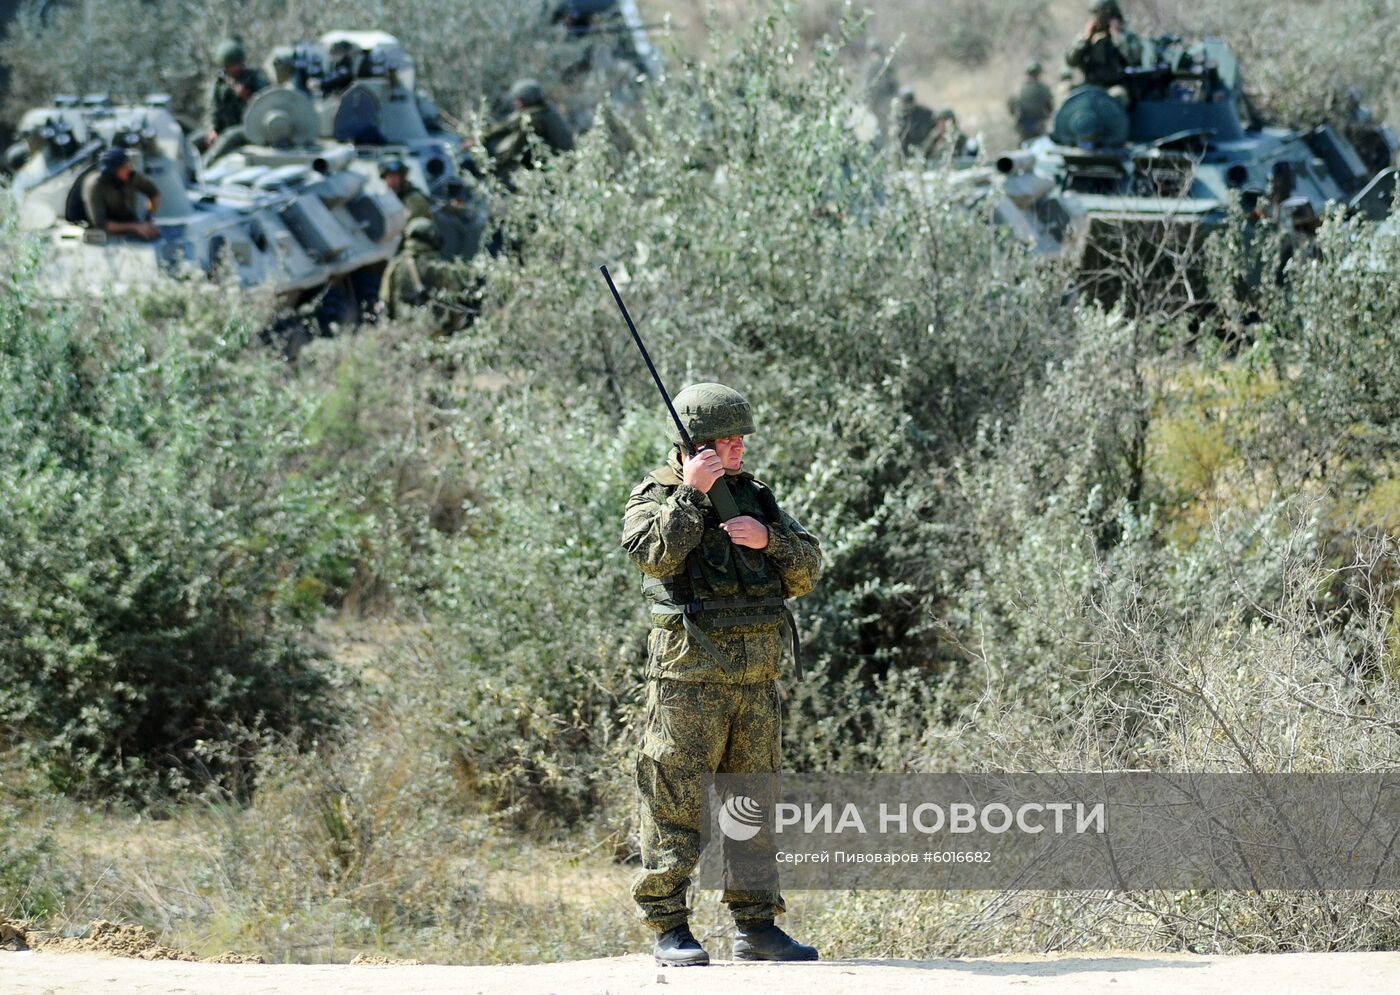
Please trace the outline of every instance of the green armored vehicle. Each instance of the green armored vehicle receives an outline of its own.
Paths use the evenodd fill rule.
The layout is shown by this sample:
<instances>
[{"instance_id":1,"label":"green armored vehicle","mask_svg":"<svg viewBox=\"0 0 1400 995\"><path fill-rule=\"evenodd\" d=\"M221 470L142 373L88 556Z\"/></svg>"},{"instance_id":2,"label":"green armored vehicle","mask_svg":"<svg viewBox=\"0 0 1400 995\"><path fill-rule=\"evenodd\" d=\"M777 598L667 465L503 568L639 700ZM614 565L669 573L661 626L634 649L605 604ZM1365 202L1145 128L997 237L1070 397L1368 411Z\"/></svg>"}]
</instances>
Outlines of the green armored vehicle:
<instances>
[{"instance_id":1,"label":"green armored vehicle","mask_svg":"<svg viewBox=\"0 0 1400 995\"><path fill-rule=\"evenodd\" d=\"M393 253L404 224L404 209L395 197L346 169L349 156L329 157L316 165L256 169L229 183L211 183L204 177L190 141L170 111L166 96L151 97L144 104L115 106L102 95L85 98L64 97L24 115L18 128L28 157L11 184L21 228L45 237L49 257L41 272L47 289L61 297L120 292L167 279L227 277L242 288L264 288L289 306L326 296L328 290L368 268L377 271ZM138 224L112 224L90 217L91 193L109 181L107 167L124 165L136 176L129 201L142 218ZM158 206L147 221L145 217L151 204Z\"/></svg>"},{"instance_id":2,"label":"green armored vehicle","mask_svg":"<svg viewBox=\"0 0 1400 995\"><path fill-rule=\"evenodd\" d=\"M1125 286L1169 288L1180 304L1198 304L1205 291L1195 255L1206 234L1224 224L1235 201L1256 226L1271 227L1293 244L1306 240L1332 205L1375 220L1388 214L1397 179L1393 161L1400 146L1390 128L1359 122L1348 138L1326 124L1303 131L1264 126L1245 99L1238 64L1226 45L1214 39L1191 44L1165 35L1144 45L1143 66L1128 68L1121 85L1127 101L1095 85L1072 90L1056 112L1051 133L997 159L1002 181L996 217L1043 256L1069 259L1078 266L1083 286L1102 299L1118 299Z\"/></svg>"}]
</instances>

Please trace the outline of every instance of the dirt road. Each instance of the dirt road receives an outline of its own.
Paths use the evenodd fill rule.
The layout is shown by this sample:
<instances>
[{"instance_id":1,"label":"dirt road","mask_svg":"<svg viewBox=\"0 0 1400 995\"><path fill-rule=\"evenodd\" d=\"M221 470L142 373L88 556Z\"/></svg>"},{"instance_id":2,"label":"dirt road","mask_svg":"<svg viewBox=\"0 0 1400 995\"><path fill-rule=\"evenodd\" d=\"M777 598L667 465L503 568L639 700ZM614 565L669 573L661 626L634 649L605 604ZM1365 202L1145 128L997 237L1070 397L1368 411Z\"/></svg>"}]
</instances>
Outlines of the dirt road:
<instances>
[{"instance_id":1,"label":"dirt road","mask_svg":"<svg viewBox=\"0 0 1400 995\"><path fill-rule=\"evenodd\" d=\"M1105 991L1118 995L1243 995L1254 992L1276 995L1338 993L1357 995L1400 992L1400 953L1301 954L1206 957L1128 954L1043 957L1022 955L991 959L920 961L856 960L790 965L716 963L707 968L659 970L646 955L531 966L385 966L213 964L138 960L86 954L0 952L0 995L164 995L169 992L184 995L417 995L421 993L597 993L650 992L659 995L752 991L770 995L816 995L860 991L972 995L1007 992L1052 995Z\"/></svg>"}]
</instances>

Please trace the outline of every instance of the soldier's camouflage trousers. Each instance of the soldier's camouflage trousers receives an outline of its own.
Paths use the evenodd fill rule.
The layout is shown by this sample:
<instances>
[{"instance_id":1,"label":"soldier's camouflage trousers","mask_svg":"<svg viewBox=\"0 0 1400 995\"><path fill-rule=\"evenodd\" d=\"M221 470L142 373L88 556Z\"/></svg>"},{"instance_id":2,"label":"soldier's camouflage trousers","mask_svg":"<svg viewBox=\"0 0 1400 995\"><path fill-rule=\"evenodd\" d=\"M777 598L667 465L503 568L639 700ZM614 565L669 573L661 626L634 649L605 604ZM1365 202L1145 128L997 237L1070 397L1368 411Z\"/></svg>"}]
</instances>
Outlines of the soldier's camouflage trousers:
<instances>
[{"instance_id":1,"label":"soldier's camouflage trousers","mask_svg":"<svg viewBox=\"0 0 1400 995\"><path fill-rule=\"evenodd\" d=\"M779 693L776 681L747 685L700 683L655 679L648 682L644 734L636 773L641 802L641 869L632 890L644 922L659 933L690 919L687 890L708 834L708 825L702 826L704 806L702 777L707 773L751 773L778 770L781 741L781 714ZM786 910L778 889L775 864L773 890L750 891L726 890L722 897L736 921L770 919Z\"/></svg>"}]
</instances>

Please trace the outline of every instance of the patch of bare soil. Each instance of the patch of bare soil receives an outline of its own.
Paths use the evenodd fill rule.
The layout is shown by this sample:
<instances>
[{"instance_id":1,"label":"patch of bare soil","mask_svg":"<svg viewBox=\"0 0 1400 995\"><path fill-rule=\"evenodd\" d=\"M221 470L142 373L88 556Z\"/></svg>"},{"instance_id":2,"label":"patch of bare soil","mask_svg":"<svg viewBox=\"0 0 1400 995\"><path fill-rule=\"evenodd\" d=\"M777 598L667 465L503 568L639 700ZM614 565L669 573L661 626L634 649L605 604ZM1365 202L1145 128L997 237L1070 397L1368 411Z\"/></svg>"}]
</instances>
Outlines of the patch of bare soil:
<instances>
[{"instance_id":1,"label":"patch of bare soil","mask_svg":"<svg viewBox=\"0 0 1400 995\"><path fill-rule=\"evenodd\" d=\"M97 954L153 961L202 962L220 964L264 964L261 957L230 951L203 959L193 953L161 944L155 932L139 925L114 923L106 920L94 920L80 935L58 935L37 929L24 922L0 918L0 950L76 954Z\"/></svg>"}]
</instances>

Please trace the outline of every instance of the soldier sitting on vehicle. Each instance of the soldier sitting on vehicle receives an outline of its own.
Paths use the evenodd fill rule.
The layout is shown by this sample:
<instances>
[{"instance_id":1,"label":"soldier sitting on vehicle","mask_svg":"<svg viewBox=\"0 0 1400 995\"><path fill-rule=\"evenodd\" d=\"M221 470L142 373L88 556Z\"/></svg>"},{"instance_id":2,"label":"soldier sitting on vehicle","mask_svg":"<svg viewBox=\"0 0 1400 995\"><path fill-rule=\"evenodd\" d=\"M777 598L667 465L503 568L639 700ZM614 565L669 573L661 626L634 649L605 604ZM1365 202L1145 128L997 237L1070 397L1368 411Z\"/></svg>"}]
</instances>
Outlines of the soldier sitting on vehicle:
<instances>
[{"instance_id":1,"label":"soldier sitting on vehicle","mask_svg":"<svg viewBox=\"0 0 1400 995\"><path fill-rule=\"evenodd\" d=\"M320 81L320 88L323 95L330 96L348 89L363 73L364 55L347 39L339 39L330 47L329 56L330 63Z\"/></svg>"},{"instance_id":2,"label":"soldier sitting on vehicle","mask_svg":"<svg viewBox=\"0 0 1400 995\"><path fill-rule=\"evenodd\" d=\"M1116 0L1094 0L1090 7L1091 16L1082 35L1070 48L1065 57L1066 64L1081 71L1084 83L1105 88L1125 105L1130 97L1125 87L1126 69L1142 65L1143 47L1140 37L1125 27L1123 14Z\"/></svg>"},{"instance_id":3,"label":"soldier sitting on vehicle","mask_svg":"<svg viewBox=\"0 0 1400 995\"><path fill-rule=\"evenodd\" d=\"M1025 78L1017 94L1008 100L1008 108L1015 120L1015 127L1022 142L1029 141L1045 133L1046 125L1054 110L1055 100L1050 88L1041 81L1042 65L1033 60L1026 65Z\"/></svg>"},{"instance_id":4,"label":"soldier sitting on vehicle","mask_svg":"<svg viewBox=\"0 0 1400 995\"><path fill-rule=\"evenodd\" d=\"M248 103L255 94L269 85L267 79L260 70L245 65L246 55L243 45L234 38L221 43L216 52L216 61L221 68L211 84L209 103L209 124L201 143L210 162L246 143L242 125L245 111Z\"/></svg>"},{"instance_id":5,"label":"soldier sitting on vehicle","mask_svg":"<svg viewBox=\"0 0 1400 995\"><path fill-rule=\"evenodd\" d=\"M404 205L409 220L420 218L432 219L433 215L431 202L426 194L418 188L408 179L406 166L402 160L396 157L384 160L380 167L380 174L385 183Z\"/></svg>"},{"instance_id":6,"label":"soldier sitting on vehicle","mask_svg":"<svg viewBox=\"0 0 1400 995\"><path fill-rule=\"evenodd\" d=\"M496 174L505 178L516 170L536 166L531 146L536 139L552 152L573 151L575 138L569 126L552 102L548 100L542 86L533 79L521 79L513 85L510 92L513 110L510 116L485 135L486 147L494 161Z\"/></svg>"},{"instance_id":7,"label":"soldier sitting on vehicle","mask_svg":"<svg viewBox=\"0 0 1400 995\"><path fill-rule=\"evenodd\" d=\"M134 170L128 152L121 148L108 148L100 157L98 170L87 175L82 184L81 199L86 222L91 228L112 235L133 235L146 240L156 240L160 234L158 227L149 220L159 211L160 190L148 177ZM145 195L149 202L147 219L138 217L137 194Z\"/></svg>"},{"instance_id":8,"label":"soldier sitting on vehicle","mask_svg":"<svg viewBox=\"0 0 1400 995\"><path fill-rule=\"evenodd\" d=\"M440 239L434 223L429 218L415 218L405 227L403 247L386 269L380 286L380 297L386 315L392 319L401 319L428 308L438 329L445 332L465 328L474 316L471 286L462 268L439 259Z\"/></svg>"}]
</instances>

